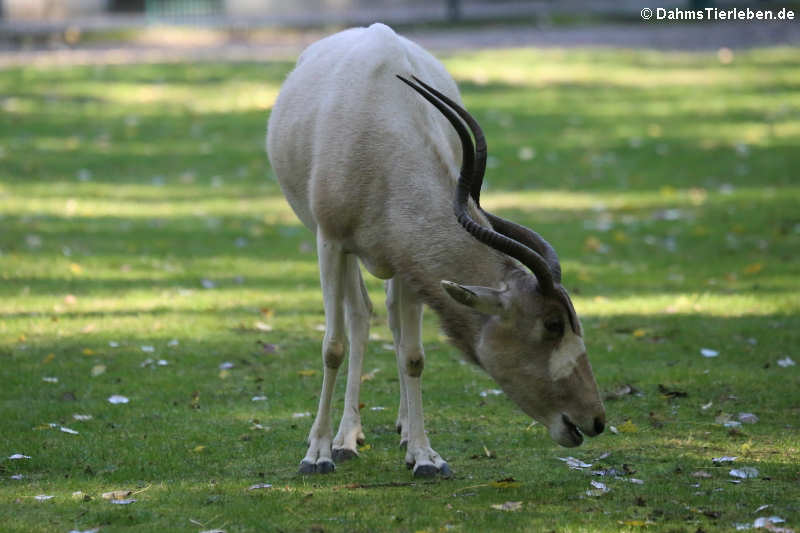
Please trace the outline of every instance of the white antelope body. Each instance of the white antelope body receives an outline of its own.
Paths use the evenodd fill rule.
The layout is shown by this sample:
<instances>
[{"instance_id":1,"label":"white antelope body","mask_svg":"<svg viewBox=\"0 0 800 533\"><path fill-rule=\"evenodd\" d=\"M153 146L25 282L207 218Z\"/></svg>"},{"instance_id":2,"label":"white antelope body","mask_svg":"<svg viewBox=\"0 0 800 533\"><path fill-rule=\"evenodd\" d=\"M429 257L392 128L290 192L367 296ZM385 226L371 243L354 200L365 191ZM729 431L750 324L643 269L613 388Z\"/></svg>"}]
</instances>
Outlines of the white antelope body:
<instances>
[{"instance_id":1,"label":"white antelope body","mask_svg":"<svg viewBox=\"0 0 800 533\"><path fill-rule=\"evenodd\" d=\"M304 51L282 88L268 122L267 147L272 167L293 210L316 237L326 323L322 350L324 369L321 397L300 472L332 472L334 463L357 456L357 444L364 440L358 405L363 358L372 308L360 274L359 260L371 274L386 280L388 318L394 338L400 379L400 401L397 426L406 449L405 460L417 476L450 475L450 467L431 447L424 429L420 380L425 360L420 336L423 303L438 313L445 331L467 359L483 368L527 414L548 427L551 437L562 446L576 446L582 442L582 433L593 436L603 431L605 415L583 342L581 325L561 284L558 258L550 245L536 233L486 212L479 206L480 185L485 167L485 145L478 125L461 107L457 86L441 64L425 50L379 23L366 28L349 29L321 40ZM344 413L335 438L332 431L331 402L336 376L349 343L349 358ZM476 138L474 146L462 118Z\"/></svg>"}]
</instances>

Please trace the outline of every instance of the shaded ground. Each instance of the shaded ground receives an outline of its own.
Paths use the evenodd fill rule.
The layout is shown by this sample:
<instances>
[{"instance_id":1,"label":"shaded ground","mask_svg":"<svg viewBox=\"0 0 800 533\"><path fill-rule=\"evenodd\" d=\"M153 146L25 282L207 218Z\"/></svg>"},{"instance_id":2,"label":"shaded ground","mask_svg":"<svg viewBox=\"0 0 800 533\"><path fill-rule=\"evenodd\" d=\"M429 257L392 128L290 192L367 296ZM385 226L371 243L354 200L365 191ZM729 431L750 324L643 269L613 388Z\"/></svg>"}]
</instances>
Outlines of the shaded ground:
<instances>
[{"instance_id":1,"label":"shaded ground","mask_svg":"<svg viewBox=\"0 0 800 533\"><path fill-rule=\"evenodd\" d=\"M403 32L409 37L430 50L443 51L500 47L602 47L668 50L713 50L724 47L735 49L782 45L795 46L800 45L800 26L796 23L770 22L764 23L717 23L675 24L664 22L568 27L549 27L493 25L485 28L425 29ZM97 44L76 48L6 51L0 52L0 67L31 65L129 64L192 61L264 61L294 57L308 44L333 31L315 30L286 33L274 32L266 37L236 42L220 34L204 33L194 38L185 35L177 42L154 35L140 43Z\"/></svg>"}]
</instances>

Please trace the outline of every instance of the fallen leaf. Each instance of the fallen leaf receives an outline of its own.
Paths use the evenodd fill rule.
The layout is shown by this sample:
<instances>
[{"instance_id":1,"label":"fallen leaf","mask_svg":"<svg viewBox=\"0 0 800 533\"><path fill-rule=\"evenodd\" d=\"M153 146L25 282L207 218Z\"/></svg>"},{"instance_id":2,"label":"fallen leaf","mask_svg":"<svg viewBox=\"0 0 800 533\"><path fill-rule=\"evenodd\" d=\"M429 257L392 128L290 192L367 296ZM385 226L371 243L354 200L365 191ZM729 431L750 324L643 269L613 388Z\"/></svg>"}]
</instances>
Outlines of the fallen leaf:
<instances>
[{"instance_id":1,"label":"fallen leaf","mask_svg":"<svg viewBox=\"0 0 800 533\"><path fill-rule=\"evenodd\" d=\"M746 274L755 274L763 270L764 266L762 263L753 263L746 266L743 271Z\"/></svg>"},{"instance_id":2,"label":"fallen leaf","mask_svg":"<svg viewBox=\"0 0 800 533\"><path fill-rule=\"evenodd\" d=\"M59 378L55 377L43 377L42 380L44 382L51 383L55 384L59 382Z\"/></svg>"},{"instance_id":3,"label":"fallen leaf","mask_svg":"<svg viewBox=\"0 0 800 533\"><path fill-rule=\"evenodd\" d=\"M503 394L503 391L499 389L488 389L481 392L480 391L480 396L483 397L487 397L490 395L495 396Z\"/></svg>"},{"instance_id":4,"label":"fallen leaf","mask_svg":"<svg viewBox=\"0 0 800 533\"><path fill-rule=\"evenodd\" d=\"M206 448L208 446L204 445L196 445L192 450L193 453L198 453L203 452Z\"/></svg>"},{"instance_id":5,"label":"fallen leaf","mask_svg":"<svg viewBox=\"0 0 800 533\"><path fill-rule=\"evenodd\" d=\"M257 343L256 344L260 345L265 353L272 354L276 353L278 350L279 346L274 344L268 343L266 343L260 340L259 340L255 342Z\"/></svg>"},{"instance_id":6,"label":"fallen leaf","mask_svg":"<svg viewBox=\"0 0 800 533\"><path fill-rule=\"evenodd\" d=\"M376 368L371 371L361 376L361 382L369 381L375 378L376 374L381 371L380 370L379 368Z\"/></svg>"},{"instance_id":7,"label":"fallen leaf","mask_svg":"<svg viewBox=\"0 0 800 533\"><path fill-rule=\"evenodd\" d=\"M593 497L597 497L603 495L611 490L603 483L596 481L592 480L590 483L593 488L586 491L586 495Z\"/></svg>"},{"instance_id":8,"label":"fallen leaf","mask_svg":"<svg viewBox=\"0 0 800 533\"><path fill-rule=\"evenodd\" d=\"M708 472L700 470L701 471L696 471L691 474L692 477L701 478L712 478L712 475Z\"/></svg>"},{"instance_id":9,"label":"fallen leaf","mask_svg":"<svg viewBox=\"0 0 800 533\"><path fill-rule=\"evenodd\" d=\"M269 332L273 331L273 327L270 325L266 323L258 321L257 320L254 324L255 329L261 331L265 332Z\"/></svg>"},{"instance_id":10,"label":"fallen leaf","mask_svg":"<svg viewBox=\"0 0 800 533\"><path fill-rule=\"evenodd\" d=\"M230 371L226 369L224 369L219 372L219 378L222 379L227 379L230 375Z\"/></svg>"},{"instance_id":11,"label":"fallen leaf","mask_svg":"<svg viewBox=\"0 0 800 533\"><path fill-rule=\"evenodd\" d=\"M736 456L723 456L721 457L714 458L713 457L712 462L716 465L735 462L738 457Z\"/></svg>"},{"instance_id":12,"label":"fallen leaf","mask_svg":"<svg viewBox=\"0 0 800 533\"><path fill-rule=\"evenodd\" d=\"M621 398L625 396L631 395L640 396L642 395L641 391L635 387L629 384L622 384L611 391L604 393L604 400L613 400Z\"/></svg>"},{"instance_id":13,"label":"fallen leaf","mask_svg":"<svg viewBox=\"0 0 800 533\"><path fill-rule=\"evenodd\" d=\"M777 363L780 367L785 368L791 366L795 366L796 364L789 356L786 357L778 360Z\"/></svg>"},{"instance_id":14,"label":"fallen leaf","mask_svg":"<svg viewBox=\"0 0 800 533\"><path fill-rule=\"evenodd\" d=\"M676 389L670 389L659 383L658 388L659 392L666 398L679 398L686 397L689 395L685 391L681 391Z\"/></svg>"},{"instance_id":15,"label":"fallen leaf","mask_svg":"<svg viewBox=\"0 0 800 533\"><path fill-rule=\"evenodd\" d=\"M512 477L506 478L490 482L489 484L491 487L503 489L510 488L516 488L521 486L521 483L517 481Z\"/></svg>"},{"instance_id":16,"label":"fallen leaf","mask_svg":"<svg viewBox=\"0 0 800 533\"><path fill-rule=\"evenodd\" d=\"M134 499L113 499L109 501L111 504L120 505L128 505L136 502L138 500Z\"/></svg>"},{"instance_id":17,"label":"fallen leaf","mask_svg":"<svg viewBox=\"0 0 800 533\"><path fill-rule=\"evenodd\" d=\"M87 421L92 419L93 417L92 415L84 414L73 414L73 419L79 421Z\"/></svg>"},{"instance_id":18,"label":"fallen leaf","mask_svg":"<svg viewBox=\"0 0 800 533\"><path fill-rule=\"evenodd\" d=\"M251 400L252 401L266 401L268 397L261 395L257 396L253 396Z\"/></svg>"},{"instance_id":19,"label":"fallen leaf","mask_svg":"<svg viewBox=\"0 0 800 533\"><path fill-rule=\"evenodd\" d=\"M305 369L297 372L297 374L303 377L308 377L316 375L318 371L314 369Z\"/></svg>"},{"instance_id":20,"label":"fallen leaf","mask_svg":"<svg viewBox=\"0 0 800 533\"><path fill-rule=\"evenodd\" d=\"M559 457L557 458L565 463L569 468L578 470L588 468L589 468L593 465L591 463L587 463L580 460L571 456L565 458Z\"/></svg>"},{"instance_id":21,"label":"fallen leaf","mask_svg":"<svg viewBox=\"0 0 800 533\"><path fill-rule=\"evenodd\" d=\"M134 493L130 490L117 490L113 491L102 493L102 498L108 500L115 500L124 499Z\"/></svg>"},{"instance_id":22,"label":"fallen leaf","mask_svg":"<svg viewBox=\"0 0 800 533\"><path fill-rule=\"evenodd\" d=\"M758 470L753 467L743 467L739 469L734 469L730 470L729 474L734 477L742 479L757 478L759 474Z\"/></svg>"},{"instance_id":23,"label":"fallen leaf","mask_svg":"<svg viewBox=\"0 0 800 533\"><path fill-rule=\"evenodd\" d=\"M54 498L54 496L52 495L48 495L43 494L39 495L36 495L34 498L38 501L44 501L49 500Z\"/></svg>"},{"instance_id":24,"label":"fallen leaf","mask_svg":"<svg viewBox=\"0 0 800 533\"><path fill-rule=\"evenodd\" d=\"M96 377L106 372L107 366L102 364L98 364L98 365L93 366L91 370L91 376Z\"/></svg>"},{"instance_id":25,"label":"fallen leaf","mask_svg":"<svg viewBox=\"0 0 800 533\"><path fill-rule=\"evenodd\" d=\"M711 349L707 348L701 348L700 352L704 357L709 358L717 357L720 353L716 350Z\"/></svg>"},{"instance_id":26,"label":"fallen leaf","mask_svg":"<svg viewBox=\"0 0 800 533\"><path fill-rule=\"evenodd\" d=\"M517 511L521 509L522 505L522 501L508 501L501 504L492 504L490 507L493 509L504 511Z\"/></svg>"},{"instance_id":27,"label":"fallen leaf","mask_svg":"<svg viewBox=\"0 0 800 533\"><path fill-rule=\"evenodd\" d=\"M619 431L623 433L634 433L638 432L638 428L629 418L619 427Z\"/></svg>"},{"instance_id":28,"label":"fallen leaf","mask_svg":"<svg viewBox=\"0 0 800 533\"><path fill-rule=\"evenodd\" d=\"M738 416L740 422L748 424L753 424L758 423L759 419L755 414L751 413L739 413Z\"/></svg>"},{"instance_id":29,"label":"fallen leaf","mask_svg":"<svg viewBox=\"0 0 800 533\"><path fill-rule=\"evenodd\" d=\"M42 360L41 364L43 365L47 364L51 362L55 359L55 355L54 353L50 353ZM779 363L780 365L780 360Z\"/></svg>"},{"instance_id":30,"label":"fallen leaf","mask_svg":"<svg viewBox=\"0 0 800 533\"><path fill-rule=\"evenodd\" d=\"M61 432L63 432L69 434L77 435L80 433L79 432L69 428L62 426L59 427L59 428Z\"/></svg>"},{"instance_id":31,"label":"fallen leaf","mask_svg":"<svg viewBox=\"0 0 800 533\"><path fill-rule=\"evenodd\" d=\"M31 456L24 455L22 454L16 453L8 457L8 459L12 460L31 459Z\"/></svg>"},{"instance_id":32,"label":"fallen leaf","mask_svg":"<svg viewBox=\"0 0 800 533\"><path fill-rule=\"evenodd\" d=\"M258 483L248 487L247 490L249 491L272 488L272 485L268 483Z\"/></svg>"},{"instance_id":33,"label":"fallen leaf","mask_svg":"<svg viewBox=\"0 0 800 533\"><path fill-rule=\"evenodd\" d=\"M148 353L152 353L155 351L155 347L151 345L143 345L140 347L142 351Z\"/></svg>"},{"instance_id":34,"label":"fallen leaf","mask_svg":"<svg viewBox=\"0 0 800 533\"><path fill-rule=\"evenodd\" d=\"M772 516L770 517L760 517L756 519L753 523L753 528L763 528L775 531L772 526L776 524L784 523L786 521L782 518L777 516Z\"/></svg>"},{"instance_id":35,"label":"fallen leaf","mask_svg":"<svg viewBox=\"0 0 800 533\"><path fill-rule=\"evenodd\" d=\"M220 364L218 368L221 370L228 370L233 368L234 367L234 363L230 362L224 362Z\"/></svg>"},{"instance_id":36,"label":"fallen leaf","mask_svg":"<svg viewBox=\"0 0 800 533\"><path fill-rule=\"evenodd\" d=\"M605 254L609 252L610 248L594 236L590 236L585 240L584 244L585 248L590 251L602 254Z\"/></svg>"},{"instance_id":37,"label":"fallen leaf","mask_svg":"<svg viewBox=\"0 0 800 533\"><path fill-rule=\"evenodd\" d=\"M725 424L730 421L731 421L731 415L728 413L720 412L715 418L715 423L720 424Z\"/></svg>"},{"instance_id":38,"label":"fallen leaf","mask_svg":"<svg viewBox=\"0 0 800 533\"><path fill-rule=\"evenodd\" d=\"M297 412L299 413L294 413L292 414L292 418L299 418L310 417L312 413L308 412Z\"/></svg>"},{"instance_id":39,"label":"fallen leaf","mask_svg":"<svg viewBox=\"0 0 800 533\"><path fill-rule=\"evenodd\" d=\"M129 403L129 398L126 397L121 395L113 395L108 398L109 402L113 404L125 404Z\"/></svg>"}]
</instances>

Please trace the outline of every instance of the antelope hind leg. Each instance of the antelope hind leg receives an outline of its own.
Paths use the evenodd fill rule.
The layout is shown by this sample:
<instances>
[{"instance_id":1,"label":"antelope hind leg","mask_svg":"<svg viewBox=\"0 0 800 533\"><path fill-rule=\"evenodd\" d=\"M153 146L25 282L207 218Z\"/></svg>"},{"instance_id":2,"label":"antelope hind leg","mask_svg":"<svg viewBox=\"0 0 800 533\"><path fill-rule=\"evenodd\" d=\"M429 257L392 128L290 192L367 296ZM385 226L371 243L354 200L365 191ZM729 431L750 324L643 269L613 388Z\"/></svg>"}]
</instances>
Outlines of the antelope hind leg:
<instances>
[{"instance_id":1,"label":"antelope hind leg","mask_svg":"<svg viewBox=\"0 0 800 533\"><path fill-rule=\"evenodd\" d=\"M356 257L349 254L346 261L347 267L345 293L345 319L349 342L349 353L347 383L343 414L337 434L333 441L332 454L335 463L358 457L357 445L364 443L365 437L363 433L359 408L359 399L364 352L367 344L372 306L367 293Z\"/></svg>"}]
</instances>

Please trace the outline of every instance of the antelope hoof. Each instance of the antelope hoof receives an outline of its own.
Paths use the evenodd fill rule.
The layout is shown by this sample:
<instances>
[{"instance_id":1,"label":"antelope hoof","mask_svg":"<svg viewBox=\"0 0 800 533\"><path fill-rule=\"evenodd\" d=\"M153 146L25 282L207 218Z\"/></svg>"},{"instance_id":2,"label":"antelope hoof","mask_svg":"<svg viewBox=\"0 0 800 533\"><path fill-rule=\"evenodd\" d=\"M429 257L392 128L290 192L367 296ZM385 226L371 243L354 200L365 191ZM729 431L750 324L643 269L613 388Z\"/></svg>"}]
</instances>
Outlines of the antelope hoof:
<instances>
[{"instance_id":1,"label":"antelope hoof","mask_svg":"<svg viewBox=\"0 0 800 533\"><path fill-rule=\"evenodd\" d=\"M357 458L359 454L355 451L347 448L332 448L332 457L334 462L338 463L346 461Z\"/></svg>"},{"instance_id":2,"label":"antelope hoof","mask_svg":"<svg viewBox=\"0 0 800 533\"><path fill-rule=\"evenodd\" d=\"M335 464L330 461L322 461L315 464L309 461L302 461L298 470L299 474L313 474L317 473L324 474L330 473L335 471Z\"/></svg>"},{"instance_id":3,"label":"antelope hoof","mask_svg":"<svg viewBox=\"0 0 800 533\"><path fill-rule=\"evenodd\" d=\"M413 472L413 478L434 478L437 474L444 478L450 478L452 475L452 471L447 463L444 463L439 467L432 464L419 464L414 467Z\"/></svg>"}]
</instances>

